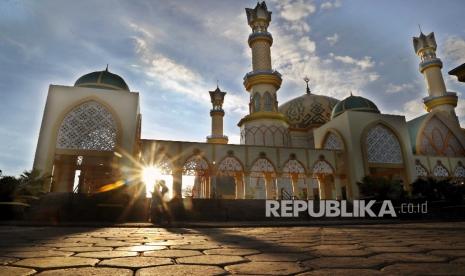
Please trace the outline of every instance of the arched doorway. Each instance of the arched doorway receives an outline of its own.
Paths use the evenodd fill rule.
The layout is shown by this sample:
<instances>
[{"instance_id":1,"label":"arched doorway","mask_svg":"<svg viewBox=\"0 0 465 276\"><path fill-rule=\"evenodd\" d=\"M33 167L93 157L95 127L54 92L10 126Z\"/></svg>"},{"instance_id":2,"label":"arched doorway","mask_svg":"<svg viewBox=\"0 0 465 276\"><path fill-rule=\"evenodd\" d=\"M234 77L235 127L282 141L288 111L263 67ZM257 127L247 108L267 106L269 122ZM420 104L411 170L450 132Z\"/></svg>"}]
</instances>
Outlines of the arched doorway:
<instances>
[{"instance_id":1,"label":"arched doorway","mask_svg":"<svg viewBox=\"0 0 465 276\"><path fill-rule=\"evenodd\" d=\"M336 199L338 196L338 192L334 184L334 171L329 163L322 159L315 162L312 168L313 176L317 179L318 183L318 193L319 199L325 200L326 199Z\"/></svg>"},{"instance_id":2,"label":"arched doorway","mask_svg":"<svg viewBox=\"0 0 465 276\"><path fill-rule=\"evenodd\" d=\"M283 169L283 174L282 174L284 182L280 188L280 192L279 196L283 199L283 195L281 193L281 189L285 189L285 191L291 194L293 198L307 199L309 192L305 182L305 177L306 175L304 167L300 162L294 159L290 159L284 164ZM289 188L290 185L291 190L285 188Z\"/></svg>"},{"instance_id":3,"label":"arched doorway","mask_svg":"<svg viewBox=\"0 0 465 276\"><path fill-rule=\"evenodd\" d=\"M230 183L234 183L234 199L245 199L244 169L242 165L238 159L232 156L228 156L221 161L218 165L216 173L217 178L216 183L219 191L219 186L224 186ZM221 198L225 198L223 195ZM221 193L218 191L219 195Z\"/></svg>"},{"instance_id":4,"label":"arched doorway","mask_svg":"<svg viewBox=\"0 0 465 276\"><path fill-rule=\"evenodd\" d=\"M256 199L276 199L277 197L276 176L276 172L272 163L268 159L264 158L258 158L253 164L250 170L250 176L249 187L246 187L246 191L251 198Z\"/></svg>"},{"instance_id":5,"label":"arched doorway","mask_svg":"<svg viewBox=\"0 0 465 276\"><path fill-rule=\"evenodd\" d=\"M183 165L182 174L182 181L183 185L182 190L182 197L205 198L210 198L211 194L210 176L210 172L208 163L202 156L198 155L194 155L187 159Z\"/></svg>"},{"instance_id":6,"label":"arched doorway","mask_svg":"<svg viewBox=\"0 0 465 276\"><path fill-rule=\"evenodd\" d=\"M52 184L51 191L83 193L94 193L104 186L114 182L119 178L119 172L115 167L116 159L114 153L117 146L118 130L115 119L110 111L101 104L94 100L90 100L77 106L66 114L58 129L53 169Z\"/></svg>"}]
</instances>

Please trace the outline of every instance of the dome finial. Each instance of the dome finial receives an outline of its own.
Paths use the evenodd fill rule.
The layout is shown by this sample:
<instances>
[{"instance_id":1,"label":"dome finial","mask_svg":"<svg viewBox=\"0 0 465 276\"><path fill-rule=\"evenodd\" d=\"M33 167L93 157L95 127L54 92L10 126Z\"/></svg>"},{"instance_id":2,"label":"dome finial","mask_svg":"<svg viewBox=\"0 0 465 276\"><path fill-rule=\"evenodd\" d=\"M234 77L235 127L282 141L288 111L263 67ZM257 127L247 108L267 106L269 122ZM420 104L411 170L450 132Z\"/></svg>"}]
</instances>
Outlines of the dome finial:
<instances>
[{"instance_id":1,"label":"dome finial","mask_svg":"<svg viewBox=\"0 0 465 276\"><path fill-rule=\"evenodd\" d=\"M350 96L353 96L352 90L350 90Z\"/></svg>"},{"instance_id":2,"label":"dome finial","mask_svg":"<svg viewBox=\"0 0 465 276\"><path fill-rule=\"evenodd\" d=\"M105 71L108 72L108 65L107 63Z\"/></svg>"},{"instance_id":3,"label":"dome finial","mask_svg":"<svg viewBox=\"0 0 465 276\"><path fill-rule=\"evenodd\" d=\"M306 92L307 94L311 94L311 90L310 90L309 86L308 82L309 84L309 79L306 75L303 80L306 82Z\"/></svg>"}]
</instances>

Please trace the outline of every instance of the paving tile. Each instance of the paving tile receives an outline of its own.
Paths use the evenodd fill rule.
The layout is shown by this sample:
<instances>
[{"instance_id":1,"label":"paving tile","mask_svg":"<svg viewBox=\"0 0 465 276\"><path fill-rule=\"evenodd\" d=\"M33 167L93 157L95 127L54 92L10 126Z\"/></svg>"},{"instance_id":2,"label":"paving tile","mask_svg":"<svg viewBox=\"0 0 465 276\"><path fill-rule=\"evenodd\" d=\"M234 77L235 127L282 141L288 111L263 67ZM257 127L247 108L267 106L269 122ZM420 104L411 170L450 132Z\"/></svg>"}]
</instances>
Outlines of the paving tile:
<instances>
[{"instance_id":1,"label":"paving tile","mask_svg":"<svg viewBox=\"0 0 465 276\"><path fill-rule=\"evenodd\" d=\"M13 252L9 252L1 255L3 255L9 257L25 258L44 257L63 257L70 256L74 253L72 252L67 252L59 251L53 250L55 251L33 251Z\"/></svg>"},{"instance_id":2,"label":"paving tile","mask_svg":"<svg viewBox=\"0 0 465 276\"><path fill-rule=\"evenodd\" d=\"M443 262L447 260L445 257L439 256L430 255L418 253L384 253L376 255L375 255L368 258L383 261L387 263L404 262L421 262L425 263L432 262Z\"/></svg>"},{"instance_id":3,"label":"paving tile","mask_svg":"<svg viewBox=\"0 0 465 276\"><path fill-rule=\"evenodd\" d=\"M137 257L126 257L109 259L101 261L98 265L101 266L121 267L134 268L139 268L153 266L172 264L173 262L171 259L167 258L151 257L139 256Z\"/></svg>"},{"instance_id":4,"label":"paving tile","mask_svg":"<svg viewBox=\"0 0 465 276\"><path fill-rule=\"evenodd\" d=\"M381 272L376 270L370 269L317 269L319 270L315 270L299 274L297 274L298 276L317 275L330 275L349 276L364 276L379 275L383 274Z\"/></svg>"},{"instance_id":5,"label":"paving tile","mask_svg":"<svg viewBox=\"0 0 465 276\"><path fill-rule=\"evenodd\" d=\"M178 245L172 246L169 248L174 249L182 249L199 250L204 250L213 249L221 247L219 244L213 244L203 243L205 244L200 243L198 244L194 244Z\"/></svg>"},{"instance_id":6,"label":"paving tile","mask_svg":"<svg viewBox=\"0 0 465 276\"><path fill-rule=\"evenodd\" d=\"M196 256L184 257L176 259L177 263L186 264L195 264L216 265L224 265L238 263L246 261L245 259L239 256L217 255L200 255Z\"/></svg>"},{"instance_id":7,"label":"paving tile","mask_svg":"<svg viewBox=\"0 0 465 276\"><path fill-rule=\"evenodd\" d=\"M385 253L392 252L396 253L409 252L416 252L425 251L419 248L403 246L378 246L376 247L369 247L365 248L365 250L377 253Z\"/></svg>"},{"instance_id":8,"label":"paving tile","mask_svg":"<svg viewBox=\"0 0 465 276\"><path fill-rule=\"evenodd\" d=\"M36 275L45 276L94 276L92 275L99 276L133 276L133 271L129 269L116 268L94 267L84 267L82 268L73 268L53 270L49 270L42 272Z\"/></svg>"},{"instance_id":9,"label":"paving tile","mask_svg":"<svg viewBox=\"0 0 465 276\"><path fill-rule=\"evenodd\" d=\"M256 254L260 253L260 251L253 249L232 248L222 248L220 249L214 249L206 250L205 249L204 254L211 255L227 255L240 256L244 256L249 255Z\"/></svg>"},{"instance_id":10,"label":"paving tile","mask_svg":"<svg viewBox=\"0 0 465 276\"><path fill-rule=\"evenodd\" d=\"M17 258L7 257L0 257L0 265L4 265L8 264L12 262L14 262L18 260Z\"/></svg>"},{"instance_id":11,"label":"paving tile","mask_svg":"<svg viewBox=\"0 0 465 276\"><path fill-rule=\"evenodd\" d=\"M429 252L428 253L428 254L441 256L456 257L465 257L465 250L434 250Z\"/></svg>"},{"instance_id":12,"label":"paving tile","mask_svg":"<svg viewBox=\"0 0 465 276\"><path fill-rule=\"evenodd\" d=\"M101 259L113 258L124 257L128 257L137 256L139 252L131 251L98 251L96 252L84 252L76 254L75 256L80 257L96 258Z\"/></svg>"},{"instance_id":13,"label":"paving tile","mask_svg":"<svg viewBox=\"0 0 465 276\"><path fill-rule=\"evenodd\" d=\"M216 266L202 265L166 265L164 266L152 267L148 268L144 268L137 270L135 275L138 276L166 275L177 276L205 275L223 275L227 272L221 268Z\"/></svg>"},{"instance_id":14,"label":"paving tile","mask_svg":"<svg viewBox=\"0 0 465 276\"><path fill-rule=\"evenodd\" d=\"M172 250L168 250L148 251L143 253L143 256L162 257L172 258L187 257L191 256L202 255L203 254L199 251L191 250L178 250L174 249Z\"/></svg>"},{"instance_id":15,"label":"paving tile","mask_svg":"<svg viewBox=\"0 0 465 276\"><path fill-rule=\"evenodd\" d=\"M90 258L72 257L45 257L41 258L32 258L24 259L14 263L14 265L21 266L37 268L56 268L73 267L92 266L96 264L99 260Z\"/></svg>"},{"instance_id":16,"label":"paving tile","mask_svg":"<svg viewBox=\"0 0 465 276\"><path fill-rule=\"evenodd\" d=\"M166 246L148 245L138 245L138 246L120 247L119 247L114 250L123 251L130 251L141 252L146 251L161 250L166 249Z\"/></svg>"},{"instance_id":17,"label":"paving tile","mask_svg":"<svg viewBox=\"0 0 465 276\"><path fill-rule=\"evenodd\" d=\"M292 261L299 261L314 258L314 256L308 254L296 253L263 253L254 255L248 256L246 256L246 258L252 261L265 262L280 262L287 261L285 262Z\"/></svg>"},{"instance_id":18,"label":"paving tile","mask_svg":"<svg viewBox=\"0 0 465 276\"><path fill-rule=\"evenodd\" d=\"M405 263L401 264L396 264L385 267L381 271L385 273L397 275L465 275L465 266L457 264L432 263L428 264L409 263Z\"/></svg>"},{"instance_id":19,"label":"paving tile","mask_svg":"<svg viewBox=\"0 0 465 276\"><path fill-rule=\"evenodd\" d=\"M320 250L314 250L310 253L319 256L331 256L342 257L346 256L348 257L357 256L361 257L362 256L368 256L373 254L372 252L365 250L357 250L359 249L354 250L350 250L340 249L342 250L336 249L324 249Z\"/></svg>"},{"instance_id":20,"label":"paving tile","mask_svg":"<svg viewBox=\"0 0 465 276\"><path fill-rule=\"evenodd\" d=\"M381 265L384 262L378 259L373 259L362 257L322 257L303 262L304 265L311 268L375 268Z\"/></svg>"},{"instance_id":21,"label":"paving tile","mask_svg":"<svg viewBox=\"0 0 465 276\"><path fill-rule=\"evenodd\" d=\"M84 252L101 251L109 251L114 250L110 247L104 247L90 246L86 246L84 247L70 247L62 248L58 249L61 251L74 252Z\"/></svg>"},{"instance_id":22,"label":"paving tile","mask_svg":"<svg viewBox=\"0 0 465 276\"><path fill-rule=\"evenodd\" d=\"M25 276L32 275L37 272L33 269L29 268L16 267L10 266L0 266L0 275L6 275Z\"/></svg>"},{"instance_id":23,"label":"paving tile","mask_svg":"<svg viewBox=\"0 0 465 276\"><path fill-rule=\"evenodd\" d=\"M226 265L225 269L230 272L234 274L253 274L276 275L286 275L298 273L304 271L305 269L296 263L292 262L250 262L248 263L239 264L227 266Z\"/></svg>"}]
</instances>

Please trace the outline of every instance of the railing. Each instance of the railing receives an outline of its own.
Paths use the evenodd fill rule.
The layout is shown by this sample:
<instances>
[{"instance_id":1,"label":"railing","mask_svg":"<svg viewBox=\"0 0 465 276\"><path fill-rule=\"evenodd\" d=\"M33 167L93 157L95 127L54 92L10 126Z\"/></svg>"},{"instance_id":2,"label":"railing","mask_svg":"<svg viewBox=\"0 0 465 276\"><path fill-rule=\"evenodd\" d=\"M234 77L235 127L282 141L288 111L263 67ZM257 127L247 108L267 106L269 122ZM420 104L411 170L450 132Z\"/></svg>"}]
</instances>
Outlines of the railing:
<instances>
[{"instance_id":1,"label":"railing","mask_svg":"<svg viewBox=\"0 0 465 276\"><path fill-rule=\"evenodd\" d=\"M284 189L282 189L281 192L281 199L284 200L295 200L299 198L296 196L294 196L289 193Z\"/></svg>"}]
</instances>

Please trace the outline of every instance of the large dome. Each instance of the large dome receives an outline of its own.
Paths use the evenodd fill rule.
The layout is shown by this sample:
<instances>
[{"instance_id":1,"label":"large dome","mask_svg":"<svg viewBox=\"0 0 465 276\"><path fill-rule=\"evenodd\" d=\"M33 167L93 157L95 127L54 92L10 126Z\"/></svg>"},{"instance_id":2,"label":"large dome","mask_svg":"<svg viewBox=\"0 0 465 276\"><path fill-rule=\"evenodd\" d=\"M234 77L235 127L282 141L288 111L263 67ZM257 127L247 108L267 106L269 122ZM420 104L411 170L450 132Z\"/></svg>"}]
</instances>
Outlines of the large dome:
<instances>
[{"instance_id":1,"label":"large dome","mask_svg":"<svg viewBox=\"0 0 465 276\"><path fill-rule=\"evenodd\" d=\"M333 107L339 102L337 99L325 96L307 93L283 104L279 107L279 111L285 115L289 122L291 128L306 129L321 126L330 120Z\"/></svg>"},{"instance_id":2,"label":"large dome","mask_svg":"<svg viewBox=\"0 0 465 276\"><path fill-rule=\"evenodd\" d=\"M82 76L75 82L74 86L79 87L100 88L105 89L120 90L129 91L129 88L123 78L118 75L109 72L107 67L107 69L86 74Z\"/></svg>"},{"instance_id":3,"label":"large dome","mask_svg":"<svg viewBox=\"0 0 465 276\"><path fill-rule=\"evenodd\" d=\"M343 100L338 103L334 108L332 112L331 118L334 118L341 114L347 110L361 111L364 112L380 113L380 112L376 105L371 101L363 97L350 95L350 96Z\"/></svg>"}]
</instances>

